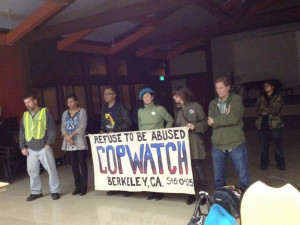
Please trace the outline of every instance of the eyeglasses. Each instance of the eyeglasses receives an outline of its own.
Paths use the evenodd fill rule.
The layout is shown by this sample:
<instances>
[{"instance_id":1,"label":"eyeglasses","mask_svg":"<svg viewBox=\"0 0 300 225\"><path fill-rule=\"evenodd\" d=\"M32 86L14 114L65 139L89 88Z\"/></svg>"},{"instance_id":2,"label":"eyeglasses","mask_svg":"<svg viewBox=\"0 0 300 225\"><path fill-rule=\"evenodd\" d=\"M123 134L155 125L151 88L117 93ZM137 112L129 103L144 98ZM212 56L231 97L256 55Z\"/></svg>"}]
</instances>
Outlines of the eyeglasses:
<instances>
[{"instance_id":1,"label":"eyeglasses","mask_svg":"<svg viewBox=\"0 0 300 225\"><path fill-rule=\"evenodd\" d=\"M116 94L114 93L105 93L104 96L108 96L112 94Z\"/></svg>"}]
</instances>

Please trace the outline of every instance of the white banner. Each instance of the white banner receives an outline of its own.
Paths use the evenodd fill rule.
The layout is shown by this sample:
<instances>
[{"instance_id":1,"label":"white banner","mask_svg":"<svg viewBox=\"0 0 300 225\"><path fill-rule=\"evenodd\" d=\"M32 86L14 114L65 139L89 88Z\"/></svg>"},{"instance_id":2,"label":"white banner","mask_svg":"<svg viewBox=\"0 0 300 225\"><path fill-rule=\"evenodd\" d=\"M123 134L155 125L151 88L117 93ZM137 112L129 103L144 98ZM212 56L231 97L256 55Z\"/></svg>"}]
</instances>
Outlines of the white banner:
<instances>
[{"instance_id":1,"label":"white banner","mask_svg":"<svg viewBox=\"0 0 300 225\"><path fill-rule=\"evenodd\" d=\"M189 143L188 134L188 129L184 127L179 128L174 128L144 131L98 134L89 135L92 152L94 169L95 187L96 190L118 190L135 192L140 191L175 193L195 194L191 164Z\"/></svg>"}]
</instances>

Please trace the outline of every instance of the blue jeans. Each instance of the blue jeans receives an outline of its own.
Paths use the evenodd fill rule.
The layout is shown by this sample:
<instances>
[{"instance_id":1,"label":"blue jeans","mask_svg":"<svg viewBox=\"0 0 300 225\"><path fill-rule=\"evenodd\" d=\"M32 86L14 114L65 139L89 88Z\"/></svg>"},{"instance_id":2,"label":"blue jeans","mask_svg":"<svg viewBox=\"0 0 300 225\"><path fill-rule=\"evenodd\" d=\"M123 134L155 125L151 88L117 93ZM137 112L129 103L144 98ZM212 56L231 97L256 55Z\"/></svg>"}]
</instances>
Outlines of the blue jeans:
<instances>
[{"instance_id":1,"label":"blue jeans","mask_svg":"<svg viewBox=\"0 0 300 225\"><path fill-rule=\"evenodd\" d=\"M41 194L42 190L41 185L41 181L39 173L40 171L40 162L47 171L49 175L49 180L50 192L53 193L58 193L60 192L58 175L57 172L55 162L51 148L44 148L42 149L37 151L29 149L28 150L29 154L27 157L27 170L30 177L30 184L31 194Z\"/></svg>"},{"instance_id":2,"label":"blue jeans","mask_svg":"<svg viewBox=\"0 0 300 225\"><path fill-rule=\"evenodd\" d=\"M245 143L243 143L238 146L230 151L223 151L219 149L218 149L214 146L212 146L212 156L213 160L214 178L214 187L215 189L222 186L226 185L226 164L228 156L229 156L238 175L239 179L239 185L242 190L244 190L250 185L251 181L249 175L248 169L247 148Z\"/></svg>"},{"instance_id":3,"label":"blue jeans","mask_svg":"<svg viewBox=\"0 0 300 225\"><path fill-rule=\"evenodd\" d=\"M282 139L281 130L279 127L278 129L264 130L260 130L258 134L261 147L261 166L268 166L269 162L269 149L271 141L274 145L275 153L275 160L277 164L277 166L285 166L285 162L284 155L282 147Z\"/></svg>"}]
</instances>

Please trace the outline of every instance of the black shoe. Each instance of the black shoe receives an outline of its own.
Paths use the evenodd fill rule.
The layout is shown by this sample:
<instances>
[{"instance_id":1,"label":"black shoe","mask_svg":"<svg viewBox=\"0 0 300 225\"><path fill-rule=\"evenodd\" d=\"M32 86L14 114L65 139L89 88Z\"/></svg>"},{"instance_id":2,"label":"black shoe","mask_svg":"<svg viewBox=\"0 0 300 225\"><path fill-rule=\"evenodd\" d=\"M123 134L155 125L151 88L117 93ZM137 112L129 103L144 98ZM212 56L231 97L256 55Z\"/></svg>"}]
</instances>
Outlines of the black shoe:
<instances>
[{"instance_id":1,"label":"black shoe","mask_svg":"<svg viewBox=\"0 0 300 225\"><path fill-rule=\"evenodd\" d=\"M109 191L105 194L109 196L114 195L118 193L118 191Z\"/></svg>"},{"instance_id":2,"label":"black shoe","mask_svg":"<svg viewBox=\"0 0 300 225\"><path fill-rule=\"evenodd\" d=\"M265 165L262 165L261 168L261 170L267 170L269 168Z\"/></svg>"},{"instance_id":3,"label":"black shoe","mask_svg":"<svg viewBox=\"0 0 300 225\"><path fill-rule=\"evenodd\" d=\"M123 197L127 197L131 195L131 193L126 191L122 191L122 193L121 193Z\"/></svg>"},{"instance_id":4,"label":"black shoe","mask_svg":"<svg viewBox=\"0 0 300 225\"><path fill-rule=\"evenodd\" d=\"M191 205L196 199L195 195L189 195L187 200L186 203L187 205Z\"/></svg>"},{"instance_id":5,"label":"black shoe","mask_svg":"<svg viewBox=\"0 0 300 225\"><path fill-rule=\"evenodd\" d=\"M280 170L286 170L286 169L285 165L277 165L277 168Z\"/></svg>"},{"instance_id":6,"label":"black shoe","mask_svg":"<svg viewBox=\"0 0 300 225\"><path fill-rule=\"evenodd\" d=\"M147 200L151 200L155 198L156 196L156 194L152 192L153 193L149 193L151 194L147 197Z\"/></svg>"},{"instance_id":7,"label":"black shoe","mask_svg":"<svg viewBox=\"0 0 300 225\"><path fill-rule=\"evenodd\" d=\"M58 193L51 193L51 196L53 200L57 200L60 199L60 194Z\"/></svg>"},{"instance_id":8,"label":"black shoe","mask_svg":"<svg viewBox=\"0 0 300 225\"><path fill-rule=\"evenodd\" d=\"M157 201L163 199L164 198L164 194L162 193L157 193L155 196L155 200Z\"/></svg>"},{"instance_id":9,"label":"black shoe","mask_svg":"<svg viewBox=\"0 0 300 225\"><path fill-rule=\"evenodd\" d=\"M76 195L80 193L80 190L77 186L76 188L72 194L72 195Z\"/></svg>"},{"instance_id":10,"label":"black shoe","mask_svg":"<svg viewBox=\"0 0 300 225\"><path fill-rule=\"evenodd\" d=\"M39 198L43 197L43 194L32 194L25 200L30 201L32 201Z\"/></svg>"},{"instance_id":11,"label":"black shoe","mask_svg":"<svg viewBox=\"0 0 300 225\"><path fill-rule=\"evenodd\" d=\"M81 196L85 195L87 192L87 190L86 189L82 190L79 194Z\"/></svg>"}]
</instances>

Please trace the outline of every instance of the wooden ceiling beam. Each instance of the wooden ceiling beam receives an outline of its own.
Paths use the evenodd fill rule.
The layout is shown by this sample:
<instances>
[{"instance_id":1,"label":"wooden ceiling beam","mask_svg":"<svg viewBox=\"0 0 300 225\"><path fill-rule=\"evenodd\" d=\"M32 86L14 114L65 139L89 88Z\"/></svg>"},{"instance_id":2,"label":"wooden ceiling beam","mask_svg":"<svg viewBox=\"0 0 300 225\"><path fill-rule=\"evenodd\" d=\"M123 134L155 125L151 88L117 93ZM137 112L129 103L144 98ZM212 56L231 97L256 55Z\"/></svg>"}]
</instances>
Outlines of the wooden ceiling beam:
<instances>
[{"instance_id":1,"label":"wooden ceiling beam","mask_svg":"<svg viewBox=\"0 0 300 225\"><path fill-rule=\"evenodd\" d=\"M155 27L152 27L146 26L135 32L126 38L120 41L113 46L109 47L103 46L99 46L90 44L76 43L81 37L85 33L83 32L78 32L74 34L75 35L69 38L67 37L65 43L64 41L65 39L59 42L58 43L58 49L61 50L72 51L88 53L95 53L100 54L111 55L116 53L138 40L155 29Z\"/></svg>"},{"instance_id":2,"label":"wooden ceiling beam","mask_svg":"<svg viewBox=\"0 0 300 225\"><path fill-rule=\"evenodd\" d=\"M272 5L282 2L281 0L264 0L250 7L249 8L247 11L247 16L250 16L260 12L261 11L271 6Z\"/></svg>"},{"instance_id":3,"label":"wooden ceiling beam","mask_svg":"<svg viewBox=\"0 0 300 225\"><path fill-rule=\"evenodd\" d=\"M96 29L90 29L86 30L74 33L66 37L62 40L57 42L57 46L58 50L62 50L66 48L72 44L75 43L81 39L88 34L94 31Z\"/></svg>"},{"instance_id":4,"label":"wooden ceiling beam","mask_svg":"<svg viewBox=\"0 0 300 225\"><path fill-rule=\"evenodd\" d=\"M156 46L152 46L138 50L137 52L136 50L136 55L138 58L143 56L154 51L154 50L158 49L159 46L157 44Z\"/></svg>"},{"instance_id":5,"label":"wooden ceiling beam","mask_svg":"<svg viewBox=\"0 0 300 225\"><path fill-rule=\"evenodd\" d=\"M110 55L111 53L111 48L109 47L98 46L89 44L79 43L74 43L63 50L76 52L89 53L102 54L106 55Z\"/></svg>"},{"instance_id":6,"label":"wooden ceiling beam","mask_svg":"<svg viewBox=\"0 0 300 225\"><path fill-rule=\"evenodd\" d=\"M138 17L130 19L130 21L138 23L140 23L146 26L150 26L157 27L162 25L162 22L159 20L154 18L143 16L142 17Z\"/></svg>"},{"instance_id":7,"label":"wooden ceiling beam","mask_svg":"<svg viewBox=\"0 0 300 225\"><path fill-rule=\"evenodd\" d=\"M6 45L7 43L6 37L8 37L4 34L0 34L0 45Z\"/></svg>"},{"instance_id":8,"label":"wooden ceiling beam","mask_svg":"<svg viewBox=\"0 0 300 225\"><path fill-rule=\"evenodd\" d=\"M76 1L74 0L43 0L45 1L59 4L64 5L69 5L70 3Z\"/></svg>"},{"instance_id":9,"label":"wooden ceiling beam","mask_svg":"<svg viewBox=\"0 0 300 225\"><path fill-rule=\"evenodd\" d=\"M7 36L6 40L7 44L13 44L17 41L19 40L39 25L59 10L64 6L61 3L47 2L36 11L28 17L14 29L10 32L7 35Z\"/></svg>"},{"instance_id":10,"label":"wooden ceiling beam","mask_svg":"<svg viewBox=\"0 0 300 225\"><path fill-rule=\"evenodd\" d=\"M122 49L123 49L136 41L140 39L147 34L151 32L156 28L154 27L152 27L146 26L134 33L128 37L122 40L113 46L111 48L111 54L114 54Z\"/></svg>"},{"instance_id":11,"label":"wooden ceiling beam","mask_svg":"<svg viewBox=\"0 0 300 225\"><path fill-rule=\"evenodd\" d=\"M200 38L198 39L190 40L183 44L179 46L178 47L167 54L167 58L170 59L175 56L182 53L195 46L197 46L203 43L204 40L206 40L206 38Z\"/></svg>"},{"instance_id":12,"label":"wooden ceiling beam","mask_svg":"<svg viewBox=\"0 0 300 225\"><path fill-rule=\"evenodd\" d=\"M167 53L157 52L152 52L144 56L146 58L150 58L162 60L168 60L168 58Z\"/></svg>"},{"instance_id":13,"label":"wooden ceiling beam","mask_svg":"<svg viewBox=\"0 0 300 225\"><path fill-rule=\"evenodd\" d=\"M37 40L65 35L77 32L83 30L100 27L106 25L128 20L139 17L151 15L165 10L181 7L191 4L198 3L203 0L161 0L157 1L149 0L144 0L146 1L136 3L131 5L119 8L112 8L100 13L76 19L58 24L51 25L44 27L39 28L34 31L31 35L28 35L27 41Z\"/></svg>"},{"instance_id":14,"label":"wooden ceiling beam","mask_svg":"<svg viewBox=\"0 0 300 225\"><path fill-rule=\"evenodd\" d=\"M207 11L213 16L219 20L220 21L227 20L231 18L228 14L225 13L220 10L219 11L219 6L216 4L207 0L202 0L196 5L198 5Z\"/></svg>"},{"instance_id":15,"label":"wooden ceiling beam","mask_svg":"<svg viewBox=\"0 0 300 225\"><path fill-rule=\"evenodd\" d=\"M219 6L220 8L221 9L226 12L232 15L236 15L235 8L236 10L236 5L242 2L240 1L242 0L229 0Z\"/></svg>"}]
</instances>

